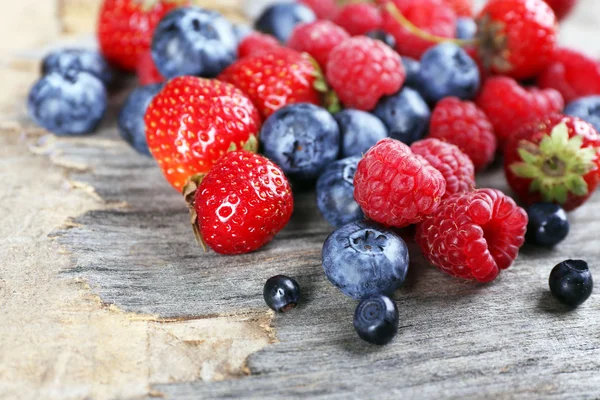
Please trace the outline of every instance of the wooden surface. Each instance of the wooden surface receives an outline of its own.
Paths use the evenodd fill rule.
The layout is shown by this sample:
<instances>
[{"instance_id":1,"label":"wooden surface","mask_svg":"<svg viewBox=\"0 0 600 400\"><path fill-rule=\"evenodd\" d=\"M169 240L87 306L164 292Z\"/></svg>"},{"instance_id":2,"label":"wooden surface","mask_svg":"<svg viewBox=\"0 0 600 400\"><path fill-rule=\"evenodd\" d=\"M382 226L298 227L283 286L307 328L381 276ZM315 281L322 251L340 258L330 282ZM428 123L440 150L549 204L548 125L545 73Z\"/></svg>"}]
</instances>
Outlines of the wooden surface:
<instances>
[{"instance_id":1,"label":"wooden surface","mask_svg":"<svg viewBox=\"0 0 600 400\"><path fill-rule=\"evenodd\" d=\"M320 248L331 229L315 211L313 193L299 195L293 220L271 245L256 253L235 257L221 257L198 248L190 231L185 203L164 181L153 161L138 155L120 140L113 121L125 93L116 94L109 118L95 137L69 140L55 138L37 130L24 118L22 101L36 73L35 53L27 53L27 57L10 56L11 64L2 68L10 95L0 101L0 174L5 182L0 191L0 313L0 398L113 399L165 397L175 399L222 398L321 398L600 399L600 294L595 293L582 308L570 312L550 298L546 281L553 265L568 257L589 259L593 273L599 273L600 197L572 215L572 234L556 249L548 252L525 247L516 264L491 285L478 285L455 280L426 265L413 244L408 282L396 295L401 318L399 335L391 345L380 349L360 342L351 328L355 301L345 297L327 282L320 264ZM277 316L267 310L262 299L262 285L268 277L281 273L296 277L302 287L303 304L291 313ZM600 16L598 2L585 0L582 10L565 29L565 39L594 53L599 43L583 42ZM506 187L500 170L479 177L480 186Z\"/></svg>"}]
</instances>

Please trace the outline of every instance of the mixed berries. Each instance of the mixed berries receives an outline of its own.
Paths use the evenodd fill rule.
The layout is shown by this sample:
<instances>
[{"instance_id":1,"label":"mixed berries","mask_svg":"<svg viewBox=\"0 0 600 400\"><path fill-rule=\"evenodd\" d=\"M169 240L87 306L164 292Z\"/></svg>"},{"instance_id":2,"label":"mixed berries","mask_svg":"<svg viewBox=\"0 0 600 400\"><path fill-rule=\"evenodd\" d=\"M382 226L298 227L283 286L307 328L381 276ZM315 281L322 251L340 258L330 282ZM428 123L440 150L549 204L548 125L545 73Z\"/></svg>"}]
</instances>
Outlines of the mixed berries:
<instances>
[{"instance_id":1,"label":"mixed berries","mask_svg":"<svg viewBox=\"0 0 600 400\"><path fill-rule=\"evenodd\" d=\"M388 344L398 332L399 311L392 298L408 277L411 233L425 260L444 273L468 281L488 283L513 264L524 242L550 250L566 239L570 229L567 213L583 205L595 192L600 182L600 63L592 57L557 45L558 23L573 7L574 0L491 0L477 13L471 0L402 0L354 1L342 6L333 0L282 2L262 8L251 30L234 25L217 12L197 7L187 0L103 0L98 27L99 53L81 49L55 50L44 59L41 79L33 86L28 99L29 114L37 124L58 135L83 135L98 128L121 73L136 72L140 86L125 100L117 121L122 138L141 154L153 156L170 184L184 196L191 215L192 229L200 245L222 255L237 255L262 250L290 222L294 209L294 192L314 189L317 208L333 230L322 247L322 264L326 278L344 294L359 301L353 325L359 337L372 344ZM554 268L550 277L550 291L562 302L575 308L591 295L593 282L586 262L568 259ZM280 313L296 307L300 288L294 279L281 275L268 279L263 292L266 305ZM493 162L502 153L505 175L515 200L499 190L477 186L475 174L500 163Z\"/></svg>"}]
</instances>

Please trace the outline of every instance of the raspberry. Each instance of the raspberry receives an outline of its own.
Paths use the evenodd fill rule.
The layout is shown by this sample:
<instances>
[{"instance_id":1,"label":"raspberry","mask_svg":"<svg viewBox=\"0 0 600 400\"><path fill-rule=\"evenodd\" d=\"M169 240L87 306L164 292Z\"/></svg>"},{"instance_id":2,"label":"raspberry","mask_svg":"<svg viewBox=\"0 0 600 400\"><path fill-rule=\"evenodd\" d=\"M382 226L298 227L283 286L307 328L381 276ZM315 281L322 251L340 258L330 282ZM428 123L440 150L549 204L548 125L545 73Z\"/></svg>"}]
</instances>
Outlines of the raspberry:
<instances>
[{"instance_id":1,"label":"raspberry","mask_svg":"<svg viewBox=\"0 0 600 400\"><path fill-rule=\"evenodd\" d=\"M294 30L287 44L291 48L299 51L306 52L312 56L319 64L322 68L326 67L328 57L331 51L338 45L351 36L346 31L332 22L325 20L320 20L315 22L297 25Z\"/></svg>"},{"instance_id":2,"label":"raspberry","mask_svg":"<svg viewBox=\"0 0 600 400\"><path fill-rule=\"evenodd\" d=\"M387 138L382 140L368 151L358 165L355 175L355 189L354 196L368 218L385 225L401 228L422 221L425 217L433 212L440 202L446 190L446 183L443 175L421 156L414 154L408 146L399 141Z\"/></svg>"},{"instance_id":3,"label":"raspberry","mask_svg":"<svg viewBox=\"0 0 600 400\"><path fill-rule=\"evenodd\" d=\"M429 131L429 137L439 139L458 146L460 150L469 156L473 163L476 171L481 171L493 161L497 146L497 142L492 125L487 116L473 102L460 100L454 97L449 97L440 101L436 106L432 114Z\"/></svg>"},{"instance_id":4,"label":"raspberry","mask_svg":"<svg viewBox=\"0 0 600 400\"><path fill-rule=\"evenodd\" d=\"M540 75L537 80L538 85L542 88L552 88L557 90L563 95L565 102L569 103L578 98L590 95L600 94L600 63L597 61L578 51L566 48L559 48L556 52L553 60L550 64Z\"/></svg>"},{"instance_id":5,"label":"raspberry","mask_svg":"<svg viewBox=\"0 0 600 400\"><path fill-rule=\"evenodd\" d=\"M493 77L486 81L476 103L489 118L494 128L500 149L502 149L511 135L522 126L555 112L560 112L564 107L564 102L560 93L552 89L522 88L514 79L506 77Z\"/></svg>"},{"instance_id":6,"label":"raspberry","mask_svg":"<svg viewBox=\"0 0 600 400\"><path fill-rule=\"evenodd\" d=\"M425 139L411 144L412 152L421 156L425 159L442 174L446 182L446 190L443 199L457 193L471 192L475 187L475 173L473 164L469 157L460 150L457 146L443 142L437 139Z\"/></svg>"},{"instance_id":7,"label":"raspberry","mask_svg":"<svg viewBox=\"0 0 600 400\"><path fill-rule=\"evenodd\" d=\"M311 8L316 15L318 19L333 20L339 11L338 7L335 0L299 0L299 2Z\"/></svg>"},{"instance_id":8,"label":"raspberry","mask_svg":"<svg viewBox=\"0 0 600 400\"><path fill-rule=\"evenodd\" d=\"M473 17L473 10L474 6L473 4L473 0L442 0L447 4L454 10L457 16L462 17Z\"/></svg>"},{"instance_id":9,"label":"raspberry","mask_svg":"<svg viewBox=\"0 0 600 400\"><path fill-rule=\"evenodd\" d=\"M449 38L454 38L456 33L456 26L457 18L455 13L450 6L438 0L392 0L402 14L417 27L424 31L437 36ZM438 43L418 38L397 22L397 20L387 10L383 14L383 21L382 28L394 36L397 44L396 49L401 55L419 59L425 51Z\"/></svg>"},{"instance_id":10,"label":"raspberry","mask_svg":"<svg viewBox=\"0 0 600 400\"><path fill-rule=\"evenodd\" d=\"M564 19L571 11L576 4L578 0L543 0L550 5L556 15L556 17L560 20Z\"/></svg>"},{"instance_id":11,"label":"raspberry","mask_svg":"<svg viewBox=\"0 0 600 400\"><path fill-rule=\"evenodd\" d=\"M278 48L280 44L276 38L271 35L258 32L253 32L244 38L240 43L238 47L238 54L240 59L252 55L264 52L274 48Z\"/></svg>"},{"instance_id":12,"label":"raspberry","mask_svg":"<svg viewBox=\"0 0 600 400\"><path fill-rule=\"evenodd\" d=\"M509 197L495 189L481 189L465 194L457 194L445 199L435 211L417 226L415 239L428 262L445 272L455 277L482 282L489 282L495 279L501 270L509 268L518 255L519 248L523 245L528 219L526 212Z\"/></svg>"},{"instance_id":13,"label":"raspberry","mask_svg":"<svg viewBox=\"0 0 600 400\"><path fill-rule=\"evenodd\" d=\"M393 94L399 91L405 80L406 74L400 57L392 48L379 41L364 36L348 39L338 46L330 53L326 70L327 79L330 84L346 107L368 111L372 110L383 96Z\"/></svg>"},{"instance_id":14,"label":"raspberry","mask_svg":"<svg viewBox=\"0 0 600 400\"><path fill-rule=\"evenodd\" d=\"M352 3L343 7L337 15L334 20L335 23L345 29L349 33L354 36L363 35L370 31L380 29L383 21L382 16L378 8L372 4L364 3Z\"/></svg>"}]
</instances>

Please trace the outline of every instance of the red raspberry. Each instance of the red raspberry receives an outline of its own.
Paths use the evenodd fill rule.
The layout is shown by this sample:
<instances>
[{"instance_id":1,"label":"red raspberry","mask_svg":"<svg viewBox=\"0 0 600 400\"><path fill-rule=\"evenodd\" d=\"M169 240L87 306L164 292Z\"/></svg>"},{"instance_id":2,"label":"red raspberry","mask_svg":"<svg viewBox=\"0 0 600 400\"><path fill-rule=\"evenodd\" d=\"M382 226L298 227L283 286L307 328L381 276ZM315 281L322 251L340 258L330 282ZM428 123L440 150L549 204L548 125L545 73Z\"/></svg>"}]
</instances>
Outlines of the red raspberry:
<instances>
[{"instance_id":1,"label":"red raspberry","mask_svg":"<svg viewBox=\"0 0 600 400\"><path fill-rule=\"evenodd\" d=\"M148 85L152 84L161 83L166 80L158 70L155 64L150 50L148 50L140 55L136 69L136 74L137 74L140 85Z\"/></svg>"},{"instance_id":2,"label":"red raspberry","mask_svg":"<svg viewBox=\"0 0 600 400\"><path fill-rule=\"evenodd\" d=\"M556 49L557 35L557 25L555 16L551 8L542 0L490 0L477 18L478 25L479 53L485 65L492 73L505 75L520 79L535 77L539 73L550 63Z\"/></svg>"},{"instance_id":3,"label":"red raspberry","mask_svg":"<svg viewBox=\"0 0 600 400\"><path fill-rule=\"evenodd\" d=\"M238 47L238 54L240 59L248 56L253 55L267 51L276 48L280 47L280 43L276 38L271 35L266 34L258 32L253 32L244 38L240 43Z\"/></svg>"},{"instance_id":4,"label":"red raspberry","mask_svg":"<svg viewBox=\"0 0 600 400\"><path fill-rule=\"evenodd\" d=\"M439 139L458 146L463 152L469 156L473 163L476 171L481 171L493 161L497 148L497 142L492 125L487 116L473 103L469 101L462 101L454 97L448 97L438 102L431 116L429 137Z\"/></svg>"},{"instance_id":5,"label":"red raspberry","mask_svg":"<svg viewBox=\"0 0 600 400\"><path fill-rule=\"evenodd\" d=\"M518 255L519 249L524 242L528 219L526 212L515 204L511 198L494 189L482 189L464 194L456 194L443 201L441 205L417 227L415 239L428 262L445 272L455 277L482 282L489 282L495 279L501 270L509 268Z\"/></svg>"},{"instance_id":6,"label":"red raspberry","mask_svg":"<svg viewBox=\"0 0 600 400\"><path fill-rule=\"evenodd\" d=\"M280 168L264 157L247 151L238 151L225 154L203 179L197 188L194 183L186 188L186 199L193 199L192 205L195 231L206 244L216 252L222 254L242 254L257 250L268 243L288 222L293 212L293 200L291 188L284 174Z\"/></svg>"},{"instance_id":7,"label":"red raspberry","mask_svg":"<svg viewBox=\"0 0 600 400\"><path fill-rule=\"evenodd\" d=\"M383 21L381 13L377 7L371 4L365 3L350 3L343 7L336 16L334 20L335 23L345 29L352 36L363 35L369 32L369 31L381 29L382 23Z\"/></svg>"},{"instance_id":8,"label":"red raspberry","mask_svg":"<svg viewBox=\"0 0 600 400\"><path fill-rule=\"evenodd\" d=\"M287 44L287 46L299 51L306 52L312 56L319 64L323 69L326 68L327 60L330 52L338 45L351 36L346 31L332 22L325 20L321 20L310 23L300 24L296 26Z\"/></svg>"},{"instance_id":9,"label":"red raspberry","mask_svg":"<svg viewBox=\"0 0 600 400\"><path fill-rule=\"evenodd\" d=\"M443 199L457 193L461 193L473 191L476 185L475 178L475 172L473 164L469 157L460 150L457 146L434 139L429 138L415 142L410 147L413 153L421 156L431 164L436 169L441 172L446 182L446 190Z\"/></svg>"},{"instance_id":10,"label":"red raspberry","mask_svg":"<svg viewBox=\"0 0 600 400\"><path fill-rule=\"evenodd\" d=\"M552 88L557 90L563 95L565 102L568 103L580 97L600 94L600 63L584 54L575 50L564 48L560 48L556 51L553 62L539 75L537 82L540 87L545 88Z\"/></svg>"},{"instance_id":11,"label":"red raspberry","mask_svg":"<svg viewBox=\"0 0 600 400\"><path fill-rule=\"evenodd\" d=\"M454 10L457 16L462 17L473 17L473 11L474 7L473 0L442 0L447 4Z\"/></svg>"},{"instance_id":12,"label":"red raspberry","mask_svg":"<svg viewBox=\"0 0 600 400\"><path fill-rule=\"evenodd\" d=\"M475 103L483 110L490 120L494 128L500 149L502 149L510 137L517 129L546 115L556 112L560 112L564 107L564 102L560 93L552 89L522 88L514 79L506 77L493 77L486 81L478 98Z\"/></svg>"},{"instance_id":13,"label":"red raspberry","mask_svg":"<svg viewBox=\"0 0 600 400\"><path fill-rule=\"evenodd\" d=\"M402 14L417 27L426 32L441 37L450 38L454 38L456 33L456 22L457 18L455 13L450 6L440 0L392 0ZM417 59L420 59L423 53L428 49L436 45L436 43L418 37L411 33L405 28L386 10L383 14L383 30L393 35L396 40L396 49L400 54Z\"/></svg>"},{"instance_id":14,"label":"red raspberry","mask_svg":"<svg viewBox=\"0 0 600 400\"><path fill-rule=\"evenodd\" d=\"M336 0L299 0L299 2L307 6L313 10L318 19L333 20L337 14L339 10L337 5Z\"/></svg>"},{"instance_id":15,"label":"red raspberry","mask_svg":"<svg viewBox=\"0 0 600 400\"><path fill-rule=\"evenodd\" d=\"M383 96L393 94L399 91L405 81L406 75L400 56L392 49L380 41L365 37L355 37L345 41L334 49L330 54L327 65L326 72L327 80L346 107L368 111L372 110Z\"/></svg>"},{"instance_id":16,"label":"red raspberry","mask_svg":"<svg viewBox=\"0 0 600 400\"><path fill-rule=\"evenodd\" d=\"M564 19L571 11L576 4L578 0L543 0L548 3L555 13L557 18L560 20Z\"/></svg>"},{"instance_id":17,"label":"red raspberry","mask_svg":"<svg viewBox=\"0 0 600 400\"><path fill-rule=\"evenodd\" d=\"M401 228L422 221L425 217L433 212L440 202L446 190L446 183L443 175L426 160L422 157L413 153L409 147L401 142L393 139L383 139L368 151L358 165L355 175L355 189L354 196L368 218L385 225Z\"/></svg>"},{"instance_id":18,"label":"red raspberry","mask_svg":"<svg viewBox=\"0 0 600 400\"><path fill-rule=\"evenodd\" d=\"M600 136L590 124L579 119L558 114L554 114L526 126L519 130L506 146L505 155L505 171L508 183L522 201L529 205L541 201L559 203L567 212L584 204L595 191L600 182Z\"/></svg>"}]
</instances>

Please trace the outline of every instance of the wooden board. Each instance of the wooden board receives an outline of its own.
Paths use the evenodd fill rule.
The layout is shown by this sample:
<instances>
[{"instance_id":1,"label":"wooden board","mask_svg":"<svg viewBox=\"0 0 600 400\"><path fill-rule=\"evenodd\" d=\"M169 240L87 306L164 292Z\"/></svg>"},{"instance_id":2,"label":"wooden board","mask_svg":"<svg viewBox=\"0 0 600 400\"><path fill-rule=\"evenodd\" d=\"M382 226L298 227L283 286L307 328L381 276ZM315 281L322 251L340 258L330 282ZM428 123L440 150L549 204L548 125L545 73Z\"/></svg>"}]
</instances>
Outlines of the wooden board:
<instances>
[{"instance_id":1,"label":"wooden board","mask_svg":"<svg viewBox=\"0 0 600 400\"><path fill-rule=\"evenodd\" d=\"M113 121L125 93L115 95L109 117L98 136L74 140L35 139L34 151L52 162L36 161L28 172L27 158L19 162L20 174L45 177L53 202L41 201L45 193L36 185L15 182L0 198L12 200L11 205L29 201L36 209L24 214L28 225L58 226L49 235L71 259L49 262L42 271L16 251L22 225L11 221L8 208L1 220L13 226L10 254L0 240L0 254L10 255L9 271L0 266L0 306L8 310L19 296L18 278L31 289L40 288L36 298L22 301L20 318L1 314L6 327L0 327L3 337L16 338L25 325L40 324L32 339L18 346L33 364L17 364L12 358L0 353L0 393L28 393L0 396L4 398L129 398L162 396L174 399L225 398L306 398L509 399L600 399L600 295L596 292L582 308L572 312L557 304L548 293L547 279L552 266L566 258L589 259L594 274L599 274L600 197L572 215L572 234L554 251L524 248L516 264L491 285L479 285L455 280L427 265L411 243L412 261L407 283L395 296L400 310L401 330L393 344L380 349L361 343L352 329L352 314L357 303L341 294L327 282L320 264L320 247L331 229L316 212L313 193L299 194L293 220L274 242L259 252L237 257L223 257L201 251L192 237L184 200L167 185L153 161L136 154L120 140ZM281 273L296 277L302 287L303 304L288 315L272 315L262 301L262 285L268 277ZM595 52L600 44L583 41L594 27L597 16L582 12L563 30L568 42ZM10 370L32 375L38 364L43 364L40 381L8 391ZM21 250L52 260L57 249L36 230L36 241ZM58 214L63 219L43 221L47 208L61 208L60 194L68 204L76 198L83 204ZM59 310L57 319L45 320L36 310L44 310L54 283L62 289L53 295L51 305ZM15 107L17 131L1 131L7 137L34 130L22 115L22 107ZM507 189L500 170L480 177L480 185ZM75 295L63 282L85 282L80 292L97 295L97 302ZM60 192L57 165L63 168L71 190ZM46 274L29 283L28 269ZM600 10L594 0L584 0L589 10ZM99 337L90 343L86 330ZM90 382L103 388L83 386L80 382ZM78 331L67 330L77 319ZM48 340L61 344L48 350ZM22 102L25 85L17 91ZM75 348L65 352L65 341ZM11 76L11 85L23 85ZM88 309L78 317L84 302ZM81 201L82 191L90 198ZM58 270L62 281L54 280ZM57 326L64 330L52 335ZM12 262L22 256L23 263Z\"/></svg>"}]
</instances>

